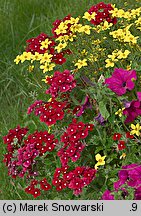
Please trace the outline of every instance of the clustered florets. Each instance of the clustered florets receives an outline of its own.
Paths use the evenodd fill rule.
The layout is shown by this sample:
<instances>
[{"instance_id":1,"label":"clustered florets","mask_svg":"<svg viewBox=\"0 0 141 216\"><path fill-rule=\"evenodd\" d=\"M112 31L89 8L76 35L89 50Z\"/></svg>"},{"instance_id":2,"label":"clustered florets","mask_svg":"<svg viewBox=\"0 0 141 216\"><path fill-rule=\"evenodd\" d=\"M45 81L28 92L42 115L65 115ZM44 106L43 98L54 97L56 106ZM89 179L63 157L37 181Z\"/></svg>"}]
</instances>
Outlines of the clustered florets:
<instances>
[{"instance_id":1,"label":"clustered florets","mask_svg":"<svg viewBox=\"0 0 141 216\"><path fill-rule=\"evenodd\" d=\"M67 188L67 187L73 190L74 195L79 195L82 191L83 188L91 183L91 181L95 178L96 170L92 168L88 167L83 167L85 166L79 167L79 166L74 169L75 170L69 171L69 166L65 166L61 168L57 168L54 174L54 175L53 179L52 184L57 187L55 188L59 191L63 189L63 188Z\"/></svg>"},{"instance_id":2,"label":"clustered florets","mask_svg":"<svg viewBox=\"0 0 141 216\"><path fill-rule=\"evenodd\" d=\"M46 81L48 85L49 83L50 87L46 92L47 94L51 94L52 97L57 97L60 91L61 93L65 92L69 92L74 88L76 87L76 81L74 80L74 76L70 74L70 71L68 70L64 70L64 72L57 71L55 72L54 73L53 77L48 77L47 76Z\"/></svg>"},{"instance_id":3,"label":"clustered florets","mask_svg":"<svg viewBox=\"0 0 141 216\"><path fill-rule=\"evenodd\" d=\"M74 118L71 124L70 124L64 133L61 137L61 142L64 143L63 147L58 151L58 155L60 158L62 165L62 166L66 166L68 164L69 158L74 162L75 162L80 158L81 154L80 154L83 150L85 148L85 144L81 142L83 141L81 140L85 139L88 135L88 131L93 129L93 125L91 124L85 124L82 122L77 122L76 118L75 120Z\"/></svg>"}]
</instances>

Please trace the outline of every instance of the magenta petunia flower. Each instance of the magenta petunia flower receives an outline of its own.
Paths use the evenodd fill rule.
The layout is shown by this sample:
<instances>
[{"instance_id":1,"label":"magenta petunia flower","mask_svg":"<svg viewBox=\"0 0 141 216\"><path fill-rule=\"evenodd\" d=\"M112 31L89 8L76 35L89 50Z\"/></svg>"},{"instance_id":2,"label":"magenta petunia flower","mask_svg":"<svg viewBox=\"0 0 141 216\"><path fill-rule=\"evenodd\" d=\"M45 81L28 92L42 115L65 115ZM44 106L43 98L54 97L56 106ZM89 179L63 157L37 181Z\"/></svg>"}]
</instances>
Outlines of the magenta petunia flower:
<instances>
[{"instance_id":1,"label":"magenta petunia flower","mask_svg":"<svg viewBox=\"0 0 141 216\"><path fill-rule=\"evenodd\" d=\"M125 102L124 105L125 105L125 109L123 111L123 115L126 115L127 117L125 120L125 124L129 123L134 121L134 119L141 115L141 101L135 100L134 100L130 102Z\"/></svg>"},{"instance_id":2,"label":"magenta petunia flower","mask_svg":"<svg viewBox=\"0 0 141 216\"><path fill-rule=\"evenodd\" d=\"M109 88L119 96L120 96L126 93L127 90L132 90L134 87L135 86L134 81L137 79L136 72L135 70L130 70L132 71L125 70L121 68L115 68L115 69L111 77L106 79L105 80L105 84L107 84L108 88Z\"/></svg>"},{"instance_id":3,"label":"magenta petunia flower","mask_svg":"<svg viewBox=\"0 0 141 216\"><path fill-rule=\"evenodd\" d=\"M141 92L137 92L137 96L139 101L141 101Z\"/></svg>"},{"instance_id":4,"label":"magenta petunia flower","mask_svg":"<svg viewBox=\"0 0 141 216\"><path fill-rule=\"evenodd\" d=\"M103 193L102 198L102 200L114 200L114 195L111 194L111 191L107 190Z\"/></svg>"}]
</instances>

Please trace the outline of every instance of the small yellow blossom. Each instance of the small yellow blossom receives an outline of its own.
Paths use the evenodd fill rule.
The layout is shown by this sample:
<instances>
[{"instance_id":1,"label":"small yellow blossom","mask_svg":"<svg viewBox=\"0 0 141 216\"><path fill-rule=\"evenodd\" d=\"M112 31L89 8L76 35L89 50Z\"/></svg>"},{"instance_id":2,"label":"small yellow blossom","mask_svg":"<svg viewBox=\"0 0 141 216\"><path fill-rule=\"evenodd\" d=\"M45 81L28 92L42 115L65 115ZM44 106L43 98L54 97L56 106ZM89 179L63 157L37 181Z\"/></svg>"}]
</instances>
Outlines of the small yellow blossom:
<instances>
[{"instance_id":1,"label":"small yellow blossom","mask_svg":"<svg viewBox=\"0 0 141 216\"><path fill-rule=\"evenodd\" d=\"M41 47L39 48L44 49L44 48L47 49L48 47L48 45L52 42L48 39L49 38L45 39L46 40L41 42Z\"/></svg>"},{"instance_id":2,"label":"small yellow blossom","mask_svg":"<svg viewBox=\"0 0 141 216\"><path fill-rule=\"evenodd\" d=\"M126 70L131 70L131 64L129 65L127 65Z\"/></svg>"},{"instance_id":3,"label":"small yellow blossom","mask_svg":"<svg viewBox=\"0 0 141 216\"><path fill-rule=\"evenodd\" d=\"M31 58L33 62L34 61L38 61L41 60L41 59L43 55L44 54L41 54L37 52L35 52L34 56L33 54Z\"/></svg>"},{"instance_id":4,"label":"small yellow blossom","mask_svg":"<svg viewBox=\"0 0 141 216\"><path fill-rule=\"evenodd\" d=\"M81 67L87 66L87 61L86 63L87 59L82 59L84 60L78 60L77 64L76 62L75 65L76 66L78 67L79 70Z\"/></svg>"},{"instance_id":5,"label":"small yellow blossom","mask_svg":"<svg viewBox=\"0 0 141 216\"><path fill-rule=\"evenodd\" d=\"M138 124L140 123L135 124L137 125L131 124L131 128L134 130L131 130L130 134L132 135L137 134L135 135L140 136L141 132L140 134L141 126Z\"/></svg>"},{"instance_id":6,"label":"small yellow blossom","mask_svg":"<svg viewBox=\"0 0 141 216\"><path fill-rule=\"evenodd\" d=\"M82 18L89 20L87 21L92 21L90 20L95 19L95 17L96 13L94 12L91 14L90 14L87 12L85 12L83 17Z\"/></svg>"},{"instance_id":7,"label":"small yellow blossom","mask_svg":"<svg viewBox=\"0 0 141 216\"><path fill-rule=\"evenodd\" d=\"M56 38L56 41L63 42L64 41L65 42L69 40L69 36L68 35L64 35L62 36L58 36L60 37Z\"/></svg>"},{"instance_id":8,"label":"small yellow blossom","mask_svg":"<svg viewBox=\"0 0 141 216\"><path fill-rule=\"evenodd\" d=\"M82 24L75 24L71 26L70 29L73 33L77 32L81 32L81 30Z\"/></svg>"},{"instance_id":9,"label":"small yellow blossom","mask_svg":"<svg viewBox=\"0 0 141 216\"><path fill-rule=\"evenodd\" d=\"M85 25L80 28L80 32L83 32L89 35L90 35L90 30L92 27L88 25Z\"/></svg>"},{"instance_id":10,"label":"small yellow blossom","mask_svg":"<svg viewBox=\"0 0 141 216\"><path fill-rule=\"evenodd\" d=\"M57 35L67 33L66 29L68 28L67 24L62 22L61 22L58 27L55 31Z\"/></svg>"},{"instance_id":11,"label":"small yellow blossom","mask_svg":"<svg viewBox=\"0 0 141 216\"><path fill-rule=\"evenodd\" d=\"M106 30L110 28L113 24L111 23L106 22L108 21L104 21L103 25L101 25L101 30Z\"/></svg>"},{"instance_id":12,"label":"small yellow blossom","mask_svg":"<svg viewBox=\"0 0 141 216\"><path fill-rule=\"evenodd\" d=\"M54 63L48 64L50 63L45 63L44 65L40 65L40 69L44 70L43 71L43 73L47 72L48 71L52 71L54 69L55 65Z\"/></svg>"},{"instance_id":13,"label":"small yellow blossom","mask_svg":"<svg viewBox=\"0 0 141 216\"><path fill-rule=\"evenodd\" d=\"M21 60L21 56L19 54L14 60L15 63L18 64L19 64L19 63Z\"/></svg>"},{"instance_id":14,"label":"small yellow blossom","mask_svg":"<svg viewBox=\"0 0 141 216\"><path fill-rule=\"evenodd\" d=\"M121 154L120 159L123 159L121 158L125 159L126 155L126 153L122 153L122 156Z\"/></svg>"},{"instance_id":15,"label":"small yellow blossom","mask_svg":"<svg viewBox=\"0 0 141 216\"><path fill-rule=\"evenodd\" d=\"M58 46L55 47L55 48L59 54L62 50L63 49L67 46L67 45L66 41L65 43L59 43Z\"/></svg>"},{"instance_id":16,"label":"small yellow blossom","mask_svg":"<svg viewBox=\"0 0 141 216\"><path fill-rule=\"evenodd\" d=\"M72 17L71 16L70 20L66 20L65 23L66 24L70 23L70 24L74 25L72 24L77 24L79 21L79 17L74 18Z\"/></svg>"},{"instance_id":17,"label":"small yellow blossom","mask_svg":"<svg viewBox=\"0 0 141 216\"><path fill-rule=\"evenodd\" d=\"M126 59L130 53L130 51L128 50L123 51L125 52L119 51L118 54L117 58L119 59L123 59L122 58Z\"/></svg>"},{"instance_id":18,"label":"small yellow blossom","mask_svg":"<svg viewBox=\"0 0 141 216\"><path fill-rule=\"evenodd\" d=\"M51 62L52 54L45 53L45 55L44 53L40 61L40 64L45 63L43 62L50 63Z\"/></svg>"},{"instance_id":19,"label":"small yellow blossom","mask_svg":"<svg viewBox=\"0 0 141 216\"><path fill-rule=\"evenodd\" d=\"M29 72L33 72L34 68L34 65L29 65L28 70Z\"/></svg>"},{"instance_id":20,"label":"small yellow blossom","mask_svg":"<svg viewBox=\"0 0 141 216\"><path fill-rule=\"evenodd\" d=\"M26 60L31 60L32 59L32 55L31 52L23 52L23 54L21 56L21 63L22 63Z\"/></svg>"},{"instance_id":21,"label":"small yellow blossom","mask_svg":"<svg viewBox=\"0 0 141 216\"><path fill-rule=\"evenodd\" d=\"M82 55L87 55L88 51L87 53L86 49L83 49L81 52Z\"/></svg>"},{"instance_id":22,"label":"small yellow blossom","mask_svg":"<svg viewBox=\"0 0 141 216\"><path fill-rule=\"evenodd\" d=\"M105 165L105 161L104 161L106 157L107 156L103 156L103 157L99 154L98 153L95 157L96 161L99 161L95 164L95 168L96 170L98 166Z\"/></svg>"},{"instance_id":23,"label":"small yellow blossom","mask_svg":"<svg viewBox=\"0 0 141 216\"><path fill-rule=\"evenodd\" d=\"M117 116L122 117L123 113L123 111L125 108L125 107L121 109L119 109L116 113L115 111L115 115L119 115Z\"/></svg>"},{"instance_id":24,"label":"small yellow blossom","mask_svg":"<svg viewBox=\"0 0 141 216\"><path fill-rule=\"evenodd\" d=\"M105 60L106 64L105 66L106 68L110 67L114 67L114 62L111 61L111 59L107 59Z\"/></svg>"}]
</instances>

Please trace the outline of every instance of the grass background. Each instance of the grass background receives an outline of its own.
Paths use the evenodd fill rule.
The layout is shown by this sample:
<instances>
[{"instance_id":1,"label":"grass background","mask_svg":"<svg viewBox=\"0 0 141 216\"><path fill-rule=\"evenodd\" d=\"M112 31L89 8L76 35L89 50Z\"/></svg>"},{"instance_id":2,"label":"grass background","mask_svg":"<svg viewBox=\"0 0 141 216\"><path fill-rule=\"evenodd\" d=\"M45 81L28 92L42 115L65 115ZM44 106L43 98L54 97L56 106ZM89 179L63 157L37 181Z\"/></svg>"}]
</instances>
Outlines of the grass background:
<instances>
[{"instance_id":1,"label":"grass background","mask_svg":"<svg viewBox=\"0 0 141 216\"><path fill-rule=\"evenodd\" d=\"M6 135L9 129L15 127L19 124L23 126L31 124L33 128L37 126L25 115L27 108L35 98L41 99L44 92L44 89L41 80L41 75L38 73L34 75L28 73L26 68L24 65L20 66L15 65L13 61L18 54L24 50L25 43L26 39L36 36L40 33L44 32L50 35L51 33L52 24L56 19L60 19L69 14L75 17L84 13L89 8L101 0L28 0L0 0L0 144L0 199L32 199L32 197L24 193L23 187L24 183L22 180L17 182L12 180L7 174L7 169L2 162L5 151L5 147L2 140L2 136ZM104 3L112 3L121 8L135 8L141 6L141 0L135 0L137 1L129 0L126 1L122 0L105 0ZM47 195L42 196L41 199L67 199L67 195L63 194L61 196L58 192L53 191ZM82 194L81 198L83 198Z\"/></svg>"}]
</instances>

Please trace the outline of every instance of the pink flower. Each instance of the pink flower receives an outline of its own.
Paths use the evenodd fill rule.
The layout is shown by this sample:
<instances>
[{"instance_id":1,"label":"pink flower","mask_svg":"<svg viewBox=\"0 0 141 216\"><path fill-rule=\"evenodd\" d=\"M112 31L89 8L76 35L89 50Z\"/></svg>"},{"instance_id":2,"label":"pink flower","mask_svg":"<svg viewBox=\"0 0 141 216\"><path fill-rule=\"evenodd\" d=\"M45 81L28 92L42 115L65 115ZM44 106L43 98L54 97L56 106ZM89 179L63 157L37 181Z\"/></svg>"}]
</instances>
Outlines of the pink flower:
<instances>
[{"instance_id":1,"label":"pink flower","mask_svg":"<svg viewBox=\"0 0 141 216\"><path fill-rule=\"evenodd\" d=\"M127 117L125 121L125 124L129 123L134 121L134 119L141 115L141 101L136 100L129 102L125 103L125 109L123 111L123 115L126 115Z\"/></svg>"},{"instance_id":2,"label":"pink flower","mask_svg":"<svg viewBox=\"0 0 141 216\"><path fill-rule=\"evenodd\" d=\"M137 96L139 101L141 101L141 92L137 92Z\"/></svg>"},{"instance_id":3,"label":"pink flower","mask_svg":"<svg viewBox=\"0 0 141 216\"><path fill-rule=\"evenodd\" d=\"M119 96L120 96L126 93L127 90L132 90L134 87L135 86L134 81L137 79L136 72L135 70L128 71L121 68L115 68L115 69L111 77L106 79L105 80L105 84L107 84L108 88L109 88Z\"/></svg>"},{"instance_id":4,"label":"pink flower","mask_svg":"<svg viewBox=\"0 0 141 216\"><path fill-rule=\"evenodd\" d=\"M114 195L111 194L111 191L107 190L106 190L102 196L102 200L114 200Z\"/></svg>"}]
</instances>

